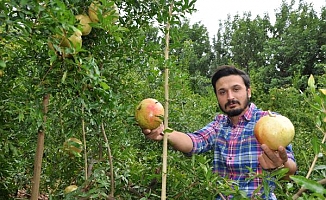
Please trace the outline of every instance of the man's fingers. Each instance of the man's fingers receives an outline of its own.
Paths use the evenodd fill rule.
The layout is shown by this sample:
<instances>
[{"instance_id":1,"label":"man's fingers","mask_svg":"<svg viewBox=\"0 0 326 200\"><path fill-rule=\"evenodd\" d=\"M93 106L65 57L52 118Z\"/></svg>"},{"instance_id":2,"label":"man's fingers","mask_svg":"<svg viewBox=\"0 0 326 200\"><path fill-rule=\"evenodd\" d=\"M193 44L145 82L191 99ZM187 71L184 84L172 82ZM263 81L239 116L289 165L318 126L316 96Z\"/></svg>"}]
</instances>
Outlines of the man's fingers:
<instances>
[{"instance_id":1,"label":"man's fingers","mask_svg":"<svg viewBox=\"0 0 326 200\"><path fill-rule=\"evenodd\" d=\"M270 160L272 164L278 166L287 162L288 158L286 151L284 147L280 146L277 151L271 150L267 145L263 144L264 145L261 145L262 150L263 150L265 155L264 156Z\"/></svg>"},{"instance_id":2,"label":"man's fingers","mask_svg":"<svg viewBox=\"0 0 326 200\"><path fill-rule=\"evenodd\" d=\"M271 161L275 162L278 158L274 151L269 148L266 144L262 144L261 147L263 150L265 154Z\"/></svg>"},{"instance_id":3,"label":"man's fingers","mask_svg":"<svg viewBox=\"0 0 326 200\"><path fill-rule=\"evenodd\" d=\"M276 167L280 166L285 163L288 159L288 157L286 151L284 147L280 146L277 151L271 150L266 144L262 144L261 147L264 153L258 157L258 160L263 169L272 169Z\"/></svg>"},{"instance_id":4,"label":"man's fingers","mask_svg":"<svg viewBox=\"0 0 326 200\"><path fill-rule=\"evenodd\" d=\"M150 134L151 132L151 130L149 129L142 129L142 132L146 135Z\"/></svg>"},{"instance_id":5,"label":"man's fingers","mask_svg":"<svg viewBox=\"0 0 326 200\"><path fill-rule=\"evenodd\" d=\"M288 159L287 153L284 147L280 146L278 149L280 159L281 158L283 162L284 164Z\"/></svg>"},{"instance_id":6,"label":"man's fingers","mask_svg":"<svg viewBox=\"0 0 326 200\"><path fill-rule=\"evenodd\" d=\"M149 139L157 141L159 141L163 139L163 136L159 134L153 133L149 134L144 136L148 139Z\"/></svg>"},{"instance_id":7,"label":"man's fingers","mask_svg":"<svg viewBox=\"0 0 326 200\"><path fill-rule=\"evenodd\" d=\"M162 130L160 130L164 127L161 125L157 128L152 130L148 129L142 129L142 132L146 135L147 135L158 132L162 132Z\"/></svg>"},{"instance_id":8,"label":"man's fingers","mask_svg":"<svg viewBox=\"0 0 326 200\"><path fill-rule=\"evenodd\" d=\"M267 165L264 158L263 159L263 155L259 155L258 158L258 160L260 164L263 168L266 168Z\"/></svg>"},{"instance_id":9,"label":"man's fingers","mask_svg":"<svg viewBox=\"0 0 326 200\"><path fill-rule=\"evenodd\" d=\"M148 129L142 129L142 131L146 138L149 139L154 140L158 140L156 141L162 140L162 139L164 135L163 131L164 129L164 127L162 123L160 126L155 129L152 130Z\"/></svg>"}]
</instances>

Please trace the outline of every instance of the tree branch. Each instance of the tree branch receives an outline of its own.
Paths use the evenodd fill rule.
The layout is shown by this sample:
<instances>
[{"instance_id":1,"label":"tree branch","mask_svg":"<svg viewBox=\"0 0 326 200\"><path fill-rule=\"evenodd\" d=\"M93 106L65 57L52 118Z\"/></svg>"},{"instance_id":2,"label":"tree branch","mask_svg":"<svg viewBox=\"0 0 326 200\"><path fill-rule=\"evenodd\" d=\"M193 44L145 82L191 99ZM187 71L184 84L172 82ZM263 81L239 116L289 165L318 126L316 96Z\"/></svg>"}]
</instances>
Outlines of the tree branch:
<instances>
[{"instance_id":1,"label":"tree branch","mask_svg":"<svg viewBox=\"0 0 326 200\"><path fill-rule=\"evenodd\" d=\"M43 124L39 131L38 132L37 146L34 163L34 173L33 177L32 186L31 200L37 200L39 195L39 189L41 172L42 162L44 150L44 144L45 126L47 118L46 115L48 111L49 99L50 95L49 94L45 94L43 97Z\"/></svg>"},{"instance_id":2,"label":"tree branch","mask_svg":"<svg viewBox=\"0 0 326 200\"><path fill-rule=\"evenodd\" d=\"M110 166L110 174L111 178L110 176L111 184L111 192L109 198L114 198L115 188L115 181L114 176L113 163L111 151L108 139L107 138L107 134L106 136L104 125L102 121L101 126L101 127L103 135L107 148L108 157Z\"/></svg>"}]
</instances>

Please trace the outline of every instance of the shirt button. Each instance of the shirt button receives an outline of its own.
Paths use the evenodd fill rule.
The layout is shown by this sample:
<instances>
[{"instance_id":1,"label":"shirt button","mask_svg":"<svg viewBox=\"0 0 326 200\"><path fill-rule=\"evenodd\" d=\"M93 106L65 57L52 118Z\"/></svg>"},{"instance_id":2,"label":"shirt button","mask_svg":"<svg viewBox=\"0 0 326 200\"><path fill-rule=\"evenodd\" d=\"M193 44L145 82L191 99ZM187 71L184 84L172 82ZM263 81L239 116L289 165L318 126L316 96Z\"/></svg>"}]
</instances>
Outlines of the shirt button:
<instances>
[{"instance_id":1,"label":"shirt button","mask_svg":"<svg viewBox=\"0 0 326 200\"><path fill-rule=\"evenodd\" d=\"M232 157L229 157L229 160L232 160Z\"/></svg>"}]
</instances>

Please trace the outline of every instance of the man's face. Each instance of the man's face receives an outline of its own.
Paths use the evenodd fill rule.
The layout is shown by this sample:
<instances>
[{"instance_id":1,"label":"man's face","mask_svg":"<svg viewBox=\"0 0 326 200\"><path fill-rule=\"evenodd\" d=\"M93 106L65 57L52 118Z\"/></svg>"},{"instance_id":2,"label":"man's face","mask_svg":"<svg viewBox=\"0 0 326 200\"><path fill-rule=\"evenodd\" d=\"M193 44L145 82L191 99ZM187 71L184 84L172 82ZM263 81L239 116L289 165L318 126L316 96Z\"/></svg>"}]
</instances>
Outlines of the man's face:
<instances>
[{"instance_id":1,"label":"man's face","mask_svg":"<svg viewBox=\"0 0 326 200\"><path fill-rule=\"evenodd\" d=\"M250 88L247 89L241 76L237 75L230 75L220 78L216 83L216 94L219 106L222 111L230 117L238 116L239 115L244 113L249 104L249 100L251 96L251 92Z\"/></svg>"}]
</instances>

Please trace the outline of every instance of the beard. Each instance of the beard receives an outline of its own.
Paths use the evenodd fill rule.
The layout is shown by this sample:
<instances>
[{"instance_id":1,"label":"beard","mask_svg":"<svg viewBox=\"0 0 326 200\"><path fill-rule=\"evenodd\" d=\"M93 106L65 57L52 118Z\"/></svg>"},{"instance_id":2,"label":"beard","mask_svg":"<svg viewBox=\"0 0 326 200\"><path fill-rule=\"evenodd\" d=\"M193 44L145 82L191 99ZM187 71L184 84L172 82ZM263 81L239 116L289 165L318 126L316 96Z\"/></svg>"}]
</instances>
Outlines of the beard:
<instances>
[{"instance_id":1,"label":"beard","mask_svg":"<svg viewBox=\"0 0 326 200\"><path fill-rule=\"evenodd\" d=\"M250 103L250 99L248 95L248 94L247 92L247 97L242 107L241 104L239 101L235 100L230 100L225 104L224 108L219 104L218 104L220 109L224 112L222 113L224 113L230 117L238 116L239 115L247 108ZM230 105L231 104L237 104L241 106L240 108L232 109L228 111L226 109L228 105Z\"/></svg>"}]
</instances>

